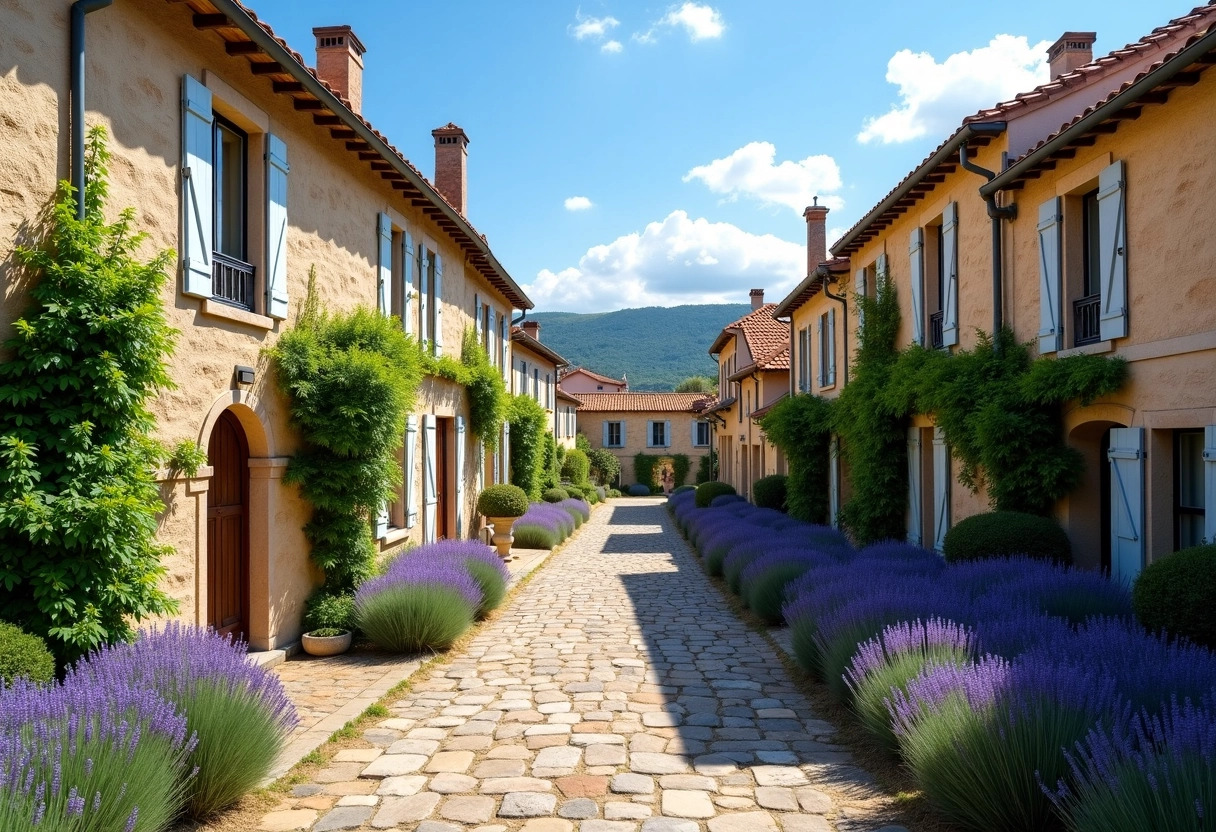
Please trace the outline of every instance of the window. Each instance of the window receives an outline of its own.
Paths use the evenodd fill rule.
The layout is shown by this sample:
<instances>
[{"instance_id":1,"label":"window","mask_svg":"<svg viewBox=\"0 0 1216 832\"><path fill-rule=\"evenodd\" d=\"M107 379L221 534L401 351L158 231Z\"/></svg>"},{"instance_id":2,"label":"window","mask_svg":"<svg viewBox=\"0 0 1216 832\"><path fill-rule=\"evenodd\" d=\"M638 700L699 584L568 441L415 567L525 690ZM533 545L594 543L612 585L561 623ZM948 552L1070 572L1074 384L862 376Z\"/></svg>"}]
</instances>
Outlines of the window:
<instances>
[{"instance_id":1,"label":"window","mask_svg":"<svg viewBox=\"0 0 1216 832\"><path fill-rule=\"evenodd\" d=\"M255 299L254 268L248 261L246 228L247 224L247 161L248 135L231 123L216 114L213 123L213 259L212 297L219 301L252 311Z\"/></svg>"},{"instance_id":2,"label":"window","mask_svg":"<svg viewBox=\"0 0 1216 832\"><path fill-rule=\"evenodd\" d=\"M555 392L552 383L552 375L547 373L545 376L545 391L546 407L549 409L555 409Z\"/></svg>"},{"instance_id":3,"label":"window","mask_svg":"<svg viewBox=\"0 0 1216 832\"><path fill-rule=\"evenodd\" d=\"M623 447L623 430L622 423L618 421L605 422L605 436L604 447Z\"/></svg>"},{"instance_id":4,"label":"window","mask_svg":"<svg viewBox=\"0 0 1216 832\"><path fill-rule=\"evenodd\" d=\"M416 285L419 302L419 340L428 347L432 355L442 355L443 334L442 329L442 262L440 256L420 242L417 247L416 260Z\"/></svg>"},{"instance_id":5,"label":"window","mask_svg":"<svg viewBox=\"0 0 1216 832\"><path fill-rule=\"evenodd\" d=\"M694 423L694 445L698 447L705 447L710 445L710 426L708 422L700 421Z\"/></svg>"},{"instance_id":6,"label":"window","mask_svg":"<svg viewBox=\"0 0 1216 832\"><path fill-rule=\"evenodd\" d=\"M533 382L532 389L532 395L535 401L539 403L541 401L539 368L533 368L533 374L532 378Z\"/></svg>"},{"instance_id":7,"label":"window","mask_svg":"<svg viewBox=\"0 0 1216 832\"><path fill-rule=\"evenodd\" d=\"M1199 545L1204 542L1205 528L1204 435L1202 430L1175 430L1175 507L1175 548L1179 549Z\"/></svg>"},{"instance_id":8,"label":"window","mask_svg":"<svg viewBox=\"0 0 1216 832\"><path fill-rule=\"evenodd\" d=\"M596 390L599 391L603 391L603 385L597 385Z\"/></svg>"},{"instance_id":9,"label":"window","mask_svg":"<svg viewBox=\"0 0 1216 832\"><path fill-rule=\"evenodd\" d=\"M1074 310L1073 345L1079 346L1101 341L1100 312L1101 290L1100 267L1100 233L1098 199L1098 192L1096 188L1080 197L1081 217L1081 275L1080 296L1073 303Z\"/></svg>"},{"instance_id":10,"label":"window","mask_svg":"<svg viewBox=\"0 0 1216 832\"><path fill-rule=\"evenodd\" d=\"M945 292L944 281L945 277L944 246L942 225L938 224L927 229L926 286L926 296L929 324L928 328L929 340L928 346L933 349L941 349L943 345L943 316L942 303Z\"/></svg>"},{"instance_id":11,"label":"window","mask_svg":"<svg viewBox=\"0 0 1216 832\"><path fill-rule=\"evenodd\" d=\"M649 447L669 447L667 421L650 421L648 426L649 432Z\"/></svg>"},{"instance_id":12,"label":"window","mask_svg":"<svg viewBox=\"0 0 1216 832\"><path fill-rule=\"evenodd\" d=\"M817 376L820 388L835 386L836 381L835 358L835 309L831 309L820 315L817 325L818 371Z\"/></svg>"}]
</instances>

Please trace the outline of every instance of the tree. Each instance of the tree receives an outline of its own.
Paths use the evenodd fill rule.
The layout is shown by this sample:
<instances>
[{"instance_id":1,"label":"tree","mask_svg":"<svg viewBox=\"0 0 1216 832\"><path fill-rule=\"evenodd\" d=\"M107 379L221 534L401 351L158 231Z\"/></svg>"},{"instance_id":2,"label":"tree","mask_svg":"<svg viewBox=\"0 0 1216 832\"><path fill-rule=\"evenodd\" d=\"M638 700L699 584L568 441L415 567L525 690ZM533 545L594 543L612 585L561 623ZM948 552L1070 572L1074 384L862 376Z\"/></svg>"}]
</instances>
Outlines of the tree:
<instances>
[{"instance_id":1,"label":"tree","mask_svg":"<svg viewBox=\"0 0 1216 832\"><path fill-rule=\"evenodd\" d=\"M694 393L717 394L717 383L715 380L705 376L692 376L679 383L675 388L673 392L680 393Z\"/></svg>"}]
</instances>

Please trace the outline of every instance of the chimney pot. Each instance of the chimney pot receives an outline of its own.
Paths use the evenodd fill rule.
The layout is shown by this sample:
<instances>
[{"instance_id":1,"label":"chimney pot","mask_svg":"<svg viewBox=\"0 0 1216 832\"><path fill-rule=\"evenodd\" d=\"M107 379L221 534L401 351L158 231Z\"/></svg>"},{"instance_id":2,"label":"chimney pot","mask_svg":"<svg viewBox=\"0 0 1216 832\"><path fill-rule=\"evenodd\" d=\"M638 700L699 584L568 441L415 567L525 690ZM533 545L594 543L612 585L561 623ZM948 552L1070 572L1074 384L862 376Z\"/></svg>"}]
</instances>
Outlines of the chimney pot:
<instances>
[{"instance_id":1,"label":"chimney pot","mask_svg":"<svg viewBox=\"0 0 1216 832\"><path fill-rule=\"evenodd\" d=\"M467 216L467 146L470 140L464 130L450 121L449 124L431 131L435 141L435 187L459 213Z\"/></svg>"},{"instance_id":2,"label":"chimney pot","mask_svg":"<svg viewBox=\"0 0 1216 832\"><path fill-rule=\"evenodd\" d=\"M1060 76L1070 72L1078 67L1093 62L1093 44L1096 39L1096 32L1070 32L1063 34L1047 51L1049 62L1051 80L1055 80Z\"/></svg>"},{"instance_id":3,"label":"chimney pot","mask_svg":"<svg viewBox=\"0 0 1216 832\"><path fill-rule=\"evenodd\" d=\"M528 320L522 323L521 327L526 334L535 340L539 342L540 321Z\"/></svg>"},{"instance_id":4,"label":"chimney pot","mask_svg":"<svg viewBox=\"0 0 1216 832\"><path fill-rule=\"evenodd\" d=\"M764 289L751 289L749 295L750 293L751 306L754 311L760 308L764 305Z\"/></svg>"},{"instance_id":5,"label":"chimney pot","mask_svg":"<svg viewBox=\"0 0 1216 832\"><path fill-rule=\"evenodd\" d=\"M819 264L826 261L827 257L826 234L826 218L829 212L828 207L818 205L816 196L814 205L806 207L804 214L807 224L807 272L808 276L818 268Z\"/></svg>"},{"instance_id":6,"label":"chimney pot","mask_svg":"<svg viewBox=\"0 0 1216 832\"><path fill-rule=\"evenodd\" d=\"M347 101L352 111L361 113L363 57L366 49L349 25L314 27L313 32L316 39L316 74Z\"/></svg>"}]
</instances>

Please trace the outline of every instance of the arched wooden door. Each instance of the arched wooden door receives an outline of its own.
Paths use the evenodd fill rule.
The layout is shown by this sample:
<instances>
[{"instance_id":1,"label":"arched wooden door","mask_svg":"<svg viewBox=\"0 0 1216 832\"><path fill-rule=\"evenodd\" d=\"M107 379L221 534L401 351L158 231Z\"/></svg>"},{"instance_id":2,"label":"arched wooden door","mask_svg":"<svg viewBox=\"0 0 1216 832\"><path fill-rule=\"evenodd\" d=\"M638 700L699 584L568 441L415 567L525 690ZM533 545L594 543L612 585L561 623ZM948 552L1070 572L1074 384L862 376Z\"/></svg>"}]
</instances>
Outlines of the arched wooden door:
<instances>
[{"instance_id":1,"label":"arched wooden door","mask_svg":"<svg viewBox=\"0 0 1216 832\"><path fill-rule=\"evenodd\" d=\"M209 463L214 469L208 494L208 560L207 565L208 623L221 633L246 637L249 605L248 522L249 470L247 438L239 421L230 411L224 411L217 421L211 436L208 453Z\"/></svg>"}]
</instances>

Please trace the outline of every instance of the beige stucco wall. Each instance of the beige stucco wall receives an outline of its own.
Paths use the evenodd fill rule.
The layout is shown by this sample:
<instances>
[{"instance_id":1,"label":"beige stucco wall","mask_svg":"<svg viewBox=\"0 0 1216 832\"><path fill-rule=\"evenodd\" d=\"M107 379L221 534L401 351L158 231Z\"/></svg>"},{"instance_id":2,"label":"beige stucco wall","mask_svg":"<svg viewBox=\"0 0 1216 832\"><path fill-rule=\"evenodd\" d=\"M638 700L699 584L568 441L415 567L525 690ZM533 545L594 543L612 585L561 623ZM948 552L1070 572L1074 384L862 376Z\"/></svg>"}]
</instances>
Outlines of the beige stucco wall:
<instances>
[{"instance_id":1,"label":"beige stucco wall","mask_svg":"<svg viewBox=\"0 0 1216 832\"><path fill-rule=\"evenodd\" d=\"M613 384L592 378L583 372L577 370L563 376L561 383L563 389L576 396L580 393L609 392L626 392L626 386Z\"/></svg>"},{"instance_id":2,"label":"beige stucco wall","mask_svg":"<svg viewBox=\"0 0 1216 832\"><path fill-rule=\"evenodd\" d=\"M465 263L460 250L444 233L323 128L313 126L311 113L294 110L290 97L273 95L269 81L251 76L246 58L227 56L220 37L193 29L188 7L159 0L125 0L88 17L86 124L108 126L112 153L110 213L135 205L137 227L148 234L143 253L179 247L180 87L185 73L204 81L216 96L216 108L276 134L287 143L289 163L287 264L290 302L289 321L277 323L259 316L207 314L208 302L182 295L180 273L175 271L163 295L170 322L181 332L169 369L178 386L153 402L158 437L171 443L186 438L206 449L214 418L235 400L251 444L251 569L253 616L249 629L253 646L266 647L291 641L297 634L302 602L318 577L307 562L307 547L300 530L309 513L294 491L279 482L283 465L299 444L264 352L295 316L304 297L310 267L316 266L319 297L333 310L376 304L376 214L383 211L444 257L443 318L445 350L458 355L462 331L471 324L475 293L504 313L510 304ZM13 267L12 245L32 242L36 219L52 199L56 180L68 176L67 105L68 1L12 0L0 36L0 94L6 115L0 143L0 281L5 293L0 313L0 339L24 308L24 283ZM182 603L182 618L200 621L206 607L205 478L165 483L167 509L161 525L162 539L176 548L166 583ZM444 382L429 382L421 390L418 411L451 417L464 411L463 396ZM472 525L478 453L472 441L466 454L465 524ZM258 224L260 191L251 162L250 249L260 267ZM255 366L256 383L237 389L233 379L234 365ZM397 538L395 544L421 538L420 526Z\"/></svg>"},{"instance_id":3,"label":"beige stucco wall","mask_svg":"<svg viewBox=\"0 0 1216 832\"><path fill-rule=\"evenodd\" d=\"M621 461L621 484L627 486L637 481L634 469L634 456L639 453L661 456L684 454L690 458L690 470L686 484L692 484L701 458L709 453L709 446L693 447L692 424L698 420L696 415L689 412L649 412L589 411L581 410L577 412L578 430L586 436L593 448L603 448L603 422L619 421L624 423L625 443L622 448L607 448ZM665 448L647 448L648 423L652 421L671 421L670 447Z\"/></svg>"}]
</instances>

